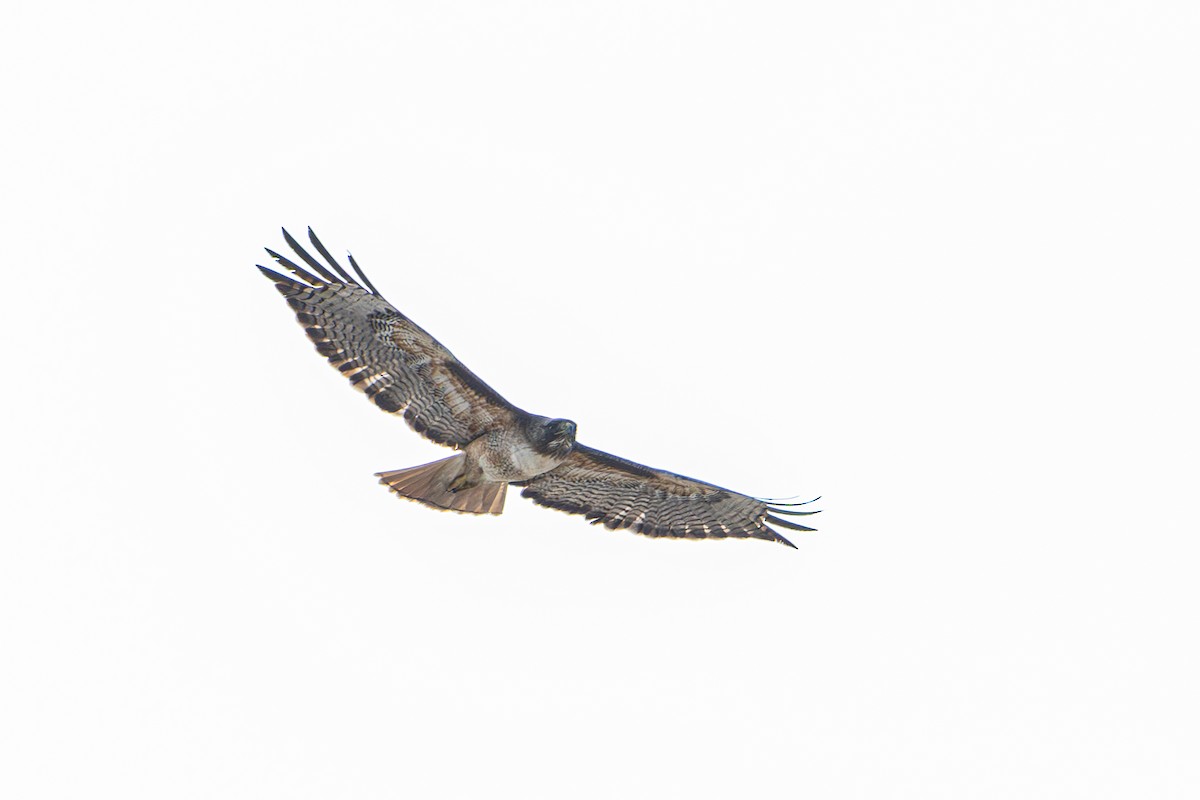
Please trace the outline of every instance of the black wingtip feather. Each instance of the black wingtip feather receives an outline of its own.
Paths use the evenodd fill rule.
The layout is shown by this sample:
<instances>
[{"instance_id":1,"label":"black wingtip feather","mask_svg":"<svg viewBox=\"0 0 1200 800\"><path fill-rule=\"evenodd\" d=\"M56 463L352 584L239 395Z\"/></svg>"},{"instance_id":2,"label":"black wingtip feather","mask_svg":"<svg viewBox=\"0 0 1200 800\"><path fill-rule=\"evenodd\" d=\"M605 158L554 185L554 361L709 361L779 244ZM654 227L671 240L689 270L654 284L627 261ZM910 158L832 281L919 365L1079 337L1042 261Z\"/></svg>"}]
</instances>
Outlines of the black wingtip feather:
<instances>
[{"instance_id":1,"label":"black wingtip feather","mask_svg":"<svg viewBox=\"0 0 1200 800\"><path fill-rule=\"evenodd\" d=\"M352 254L347 253L348 260L364 286L372 293L383 299L381 294L374 286L371 282L365 275L355 260Z\"/></svg>"},{"instance_id":2,"label":"black wingtip feather","mask_svg":"<svg viewBox=\"0 0 1200 800\"><path fill-rule=\"evenodd\" d=\"M771 505L770 507L771 511L777 514L782 514L796 516L803 516L821 513L821 510L809 511L801 511L790 509L786 509Z\"/></svg>"},{"instance_id":3,"label":"black wingtip feather","mask_svg":"<svg viewBox=\"0 0 1200 800\"><path fill-rule=\"evenodd\" d=\"M323 286L327 282L319 278L288 259L269 248L264 248L267 253L279 264L314 286Z\"/></svg>"},{"instance_id":4,"label":"black wingtip feather","mask_svg":"<svg viewBox=\"0 0 1200 800\"><path fill-rule=\"evenodd\" d=\"M803 531L814 531L817 529L801 525L769 514L764 518L772 524L781 526L792 530Z\"/></svg>"},{"instance_id":5,"label":"black wingtip feather","mask_svg":"<svg viewBox=\"0 0 1200 800\"><path fill-rule=\"evenodd\" d=\"M798 506L807 505L821 499L821 495L808 501L796 502L782 502L792 498L755 498L770 506Z\"/></svg>"},{"instance_id":6,"label":"black wingtip feather","mask_svg":"<svg viewBox=\"0 0 1200 800\"><path fill-rule=\"evenodd\" d=\"M311 289L312 287L260 265L255 266L269 279L279 286L288 287L298 289Z\"/></svg>"},{"instance_id":7,"label":"black wingtip feather","mask_svg":"<svg viewBox=\"0 0 1200 800\"><path fill-rule=\"evenodd\" d=\"M317 237L310 225L307 230L310 241L320 254L333 268L342 278L347 285L354 286L359 286L330 254Z\"/></svg>"},{"instance_id":8,"label":"black wingtip feather","mask_svg":"<svg viewBox=\"0 0 1200 800\"><path fill-rule=\"evenodd\" d=\"M305 250L299 244L290 234L286 229L281 229L285 240L294 252L307 264L330 283L339 283L339 280Z\"/></svg>"}]
</instances>

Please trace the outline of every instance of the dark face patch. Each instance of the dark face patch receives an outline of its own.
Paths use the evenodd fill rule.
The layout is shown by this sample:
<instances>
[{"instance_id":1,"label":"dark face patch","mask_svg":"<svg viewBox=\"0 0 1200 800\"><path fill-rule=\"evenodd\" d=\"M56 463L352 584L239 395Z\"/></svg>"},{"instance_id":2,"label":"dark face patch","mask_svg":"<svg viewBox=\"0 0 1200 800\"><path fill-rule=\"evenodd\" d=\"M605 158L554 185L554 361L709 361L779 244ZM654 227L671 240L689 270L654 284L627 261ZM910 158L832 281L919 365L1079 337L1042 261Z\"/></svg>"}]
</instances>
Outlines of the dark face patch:
<instances>
[{"instance_id":1,"label":"dark face patch","mask_svg":"<svg viewBox=\"0 0 1200 800\"><path fill-rule=\"evenodd\" d=\"M570 452L575 442L576 424L572 421L564 419L554 419L548 421L543 425L538 438L539 449L546 453L563 456Z\"/></svg>"}]
</instances>

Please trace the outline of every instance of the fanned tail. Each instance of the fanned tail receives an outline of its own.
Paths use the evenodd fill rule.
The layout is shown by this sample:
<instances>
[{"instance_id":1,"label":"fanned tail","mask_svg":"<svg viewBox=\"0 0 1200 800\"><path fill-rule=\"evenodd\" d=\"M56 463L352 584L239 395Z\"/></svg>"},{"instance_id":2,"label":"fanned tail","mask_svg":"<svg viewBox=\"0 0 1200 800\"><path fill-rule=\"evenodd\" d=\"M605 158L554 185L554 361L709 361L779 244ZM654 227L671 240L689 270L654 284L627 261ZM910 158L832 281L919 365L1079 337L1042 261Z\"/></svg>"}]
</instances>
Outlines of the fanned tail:
<instances>
[{"instance_id":1,"label":"fanned tail","mask_svg":"<svg viewBox=\"0 0 1200 800\"><path fill-rule=\"evenodd\" d=\"M459 454L427 464L399 470L376 473L382 483L397 495L423 503L436 508L464 513L500 515L503 510L507 487L507 483L482 483L470 488L453 491L449 489L450 483L456 479L465 467L465 454Z\"/></svg>"}]
</instances>

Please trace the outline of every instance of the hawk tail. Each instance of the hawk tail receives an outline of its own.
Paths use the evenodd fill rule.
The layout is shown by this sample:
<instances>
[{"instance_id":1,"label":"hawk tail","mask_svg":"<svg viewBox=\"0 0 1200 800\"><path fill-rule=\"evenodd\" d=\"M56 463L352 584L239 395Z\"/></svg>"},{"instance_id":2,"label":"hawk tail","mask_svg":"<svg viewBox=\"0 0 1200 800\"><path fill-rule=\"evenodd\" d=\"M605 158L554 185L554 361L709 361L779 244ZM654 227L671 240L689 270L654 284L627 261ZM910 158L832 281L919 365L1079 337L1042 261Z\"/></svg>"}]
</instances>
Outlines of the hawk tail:
<instances>
[{"instance_id":1,"label":"hawk tail","mask_svg":"<svg viewBox=\"0 0 1200 800\"><path fill-rule=\"evenodd\" d=\"M503 512L507 483L484 482L470 488L454 491L449 488L451 482L457 478L465 467L465 455L461 453L450 457L424 465L398 470L376 473L382 483L397 495L440 509L463 513L499 515Z\"/></svg>"}]
</instances>

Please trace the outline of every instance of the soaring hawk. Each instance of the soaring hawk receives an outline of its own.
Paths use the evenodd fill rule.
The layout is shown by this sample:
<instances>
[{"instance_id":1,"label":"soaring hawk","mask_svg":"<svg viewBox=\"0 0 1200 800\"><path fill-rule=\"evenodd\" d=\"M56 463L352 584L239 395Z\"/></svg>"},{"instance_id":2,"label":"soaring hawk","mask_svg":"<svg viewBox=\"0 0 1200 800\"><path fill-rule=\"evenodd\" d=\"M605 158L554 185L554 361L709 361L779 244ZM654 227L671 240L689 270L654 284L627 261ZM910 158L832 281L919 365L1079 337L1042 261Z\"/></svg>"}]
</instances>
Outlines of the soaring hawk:
<instances>
[{"instance_id":1,"label":"soaring hawk","mask_svg":"<svg viewBox=\"0 0 1200 800\"><path fill-rule=\"evenodd\" d=\"M435 508L475 514L502 514L508 485L522 486L522 495L538 504L579 515L612 529L627 528L650 537L705 538L757 538L794 546L770 525L801 531L815 530L778 516L805 516L816 512L798 509L805 504L759 499L592 449L576 441L576 423L531 414L512 405L468 369L443 346L384 299L349 255L357 280L335 261L310 228L309 239L326 264L317 261L284 229L284 239L307 268L267 248L267 253L295 278L258 266L285 298L319 352L382 410L402 416L413 429L435 442L458 450L457 454L429 464L376 474L392 492Z\"/></svg>"}]
</instances>

